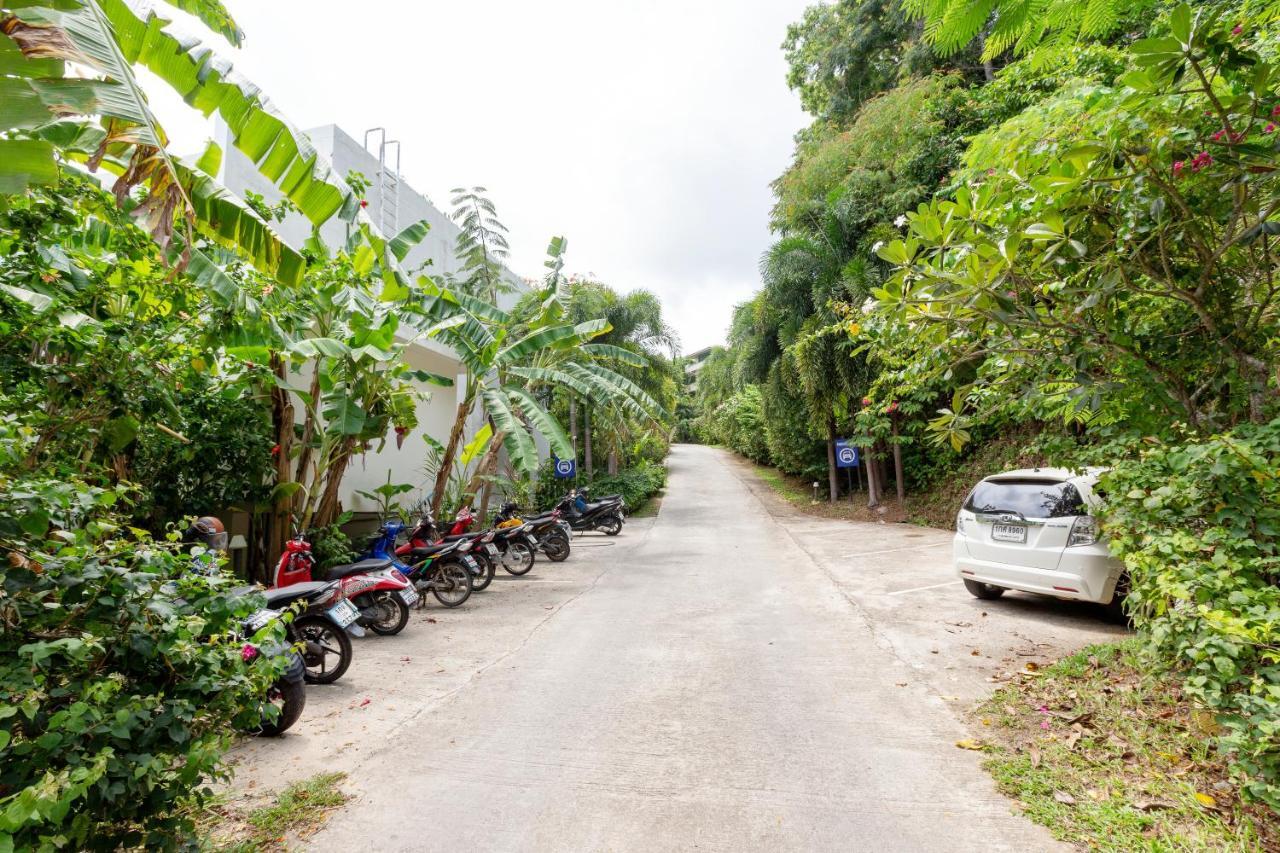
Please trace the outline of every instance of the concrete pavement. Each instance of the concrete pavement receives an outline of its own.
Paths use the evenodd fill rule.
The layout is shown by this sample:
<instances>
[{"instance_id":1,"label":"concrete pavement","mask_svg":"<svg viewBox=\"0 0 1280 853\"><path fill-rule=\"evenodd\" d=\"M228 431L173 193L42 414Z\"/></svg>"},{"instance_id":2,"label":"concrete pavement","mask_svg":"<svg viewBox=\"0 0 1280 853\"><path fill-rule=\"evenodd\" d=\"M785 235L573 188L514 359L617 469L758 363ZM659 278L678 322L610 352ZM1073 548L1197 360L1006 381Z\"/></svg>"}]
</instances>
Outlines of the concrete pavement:
<instances>
[{"instance_id":1,"label":"concrete pavement","mask_svg":"<svg viewBox=\"0 0 1280 853\"><path fill-rule=\"evenodd\" d=\"M952 587L939 533L900 526L855 525L797 516L760 491L749 472L721 450L677 445L670 458L671 482L658 520L635 520L615 540L584 536L564 565L539 563L529 580L508 579L472 599L473 613L434 610L430 626L420 614L404 636L359 643L353 671L327 694L314 688L303 723L284 742L255 742L241 752L243 777L264 785L324 768L346 769L355 799L306 845L318 850L1055 850L1048 833L1015 815L978 765L978 756L953 745L968 734L947 701L954 685L981 685L970 660L949 677L944 667L969 646L969 638L947 633L942 618L904 632L879 616L936 583L963 617L973 605ZM1012 633L1039 631L1035 620Z\"/></svg>"}]
</instances>

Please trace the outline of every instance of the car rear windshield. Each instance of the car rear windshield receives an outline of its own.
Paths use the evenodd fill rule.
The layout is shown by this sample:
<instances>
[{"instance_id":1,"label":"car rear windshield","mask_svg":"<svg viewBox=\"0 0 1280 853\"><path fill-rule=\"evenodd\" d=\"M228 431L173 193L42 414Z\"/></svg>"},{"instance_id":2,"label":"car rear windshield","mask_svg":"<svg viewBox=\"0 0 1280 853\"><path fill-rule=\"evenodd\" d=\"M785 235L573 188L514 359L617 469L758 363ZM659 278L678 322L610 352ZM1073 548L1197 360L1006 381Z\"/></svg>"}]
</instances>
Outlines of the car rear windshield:
<instances>
[{"instance_id":1,"label":"car rear windshield","mask_svg":"<svg viewBox=\"0 0 1280 853\"><path fill-rule=\"evenodd\" d=\"M1082 498L1075 486L1069 483L1057 483L1029 480L1001 480L997 481L984 481L978 484L967 499L964 508L972 512L987 513L1007 512L1020 514L1027 518L1059 518L1086 514Z\"/></svg>"}]
</instances>

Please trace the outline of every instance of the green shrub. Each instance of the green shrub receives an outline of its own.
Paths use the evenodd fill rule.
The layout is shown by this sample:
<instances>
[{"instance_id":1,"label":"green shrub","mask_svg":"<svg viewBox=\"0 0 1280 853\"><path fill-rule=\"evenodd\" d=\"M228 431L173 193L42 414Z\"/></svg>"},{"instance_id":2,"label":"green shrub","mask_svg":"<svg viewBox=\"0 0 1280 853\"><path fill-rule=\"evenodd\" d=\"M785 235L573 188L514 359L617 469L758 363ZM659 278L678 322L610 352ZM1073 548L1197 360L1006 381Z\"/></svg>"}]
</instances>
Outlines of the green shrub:
<instances>
[{"instance_id":1,"label":"green shrub","mask_svg":"<svg viewBox=\"0 0 1280 853\"><path fill-rule=\"evenodd\" d=\"M178 805L205 797L207 780L224 777L221 759L237 727L252 728L261 718L267 685L277 676L276 664L262 655L250 665L242 659L244 641L232 635L244 617L261 605L261 597L234 594L235 580L224 573L201 574L191 571L191 557L134 529L118 526L112 514L127 493L90 487L70 481L0 476L0 687L0 850L156 848L174 848L191 830ZM10 422L0 423L0 472L10 468L19 446ZM282 640L282 625L267 628L257 640Z\"/></svg>"},{"instance_id":2,"label":"green shrub","mask_svg":"<svg viewBox=\"0 0 1280 853\"><path fill-rule=\"evenodd\" d=\"M663 465L650 462L642 462L611 476L598 476L590 483L589 490L592 495L622 494L629 510L635 510L666 485L666 470Z\"/></svg>"},{"instance_id":3,"label":"green shrub","mask_svg":"<svg viewBox=\"0 0 1280 853\"><path fill-rule=\"evenodd\" d=\"M1245 794L1280 809L1280 576L1280 419L1261 426L1241 426L1232 432L1175 445L1157 445L1144 450L1138 459L1119 463L1101 484L1107 494L1106 527L1115 553L1124 560L1133 585L1127 605L1149 645L1184 673L1187 695L1216 714L1221 730L1219 743L1241 778Z\"/></svg>"}]
</instances>

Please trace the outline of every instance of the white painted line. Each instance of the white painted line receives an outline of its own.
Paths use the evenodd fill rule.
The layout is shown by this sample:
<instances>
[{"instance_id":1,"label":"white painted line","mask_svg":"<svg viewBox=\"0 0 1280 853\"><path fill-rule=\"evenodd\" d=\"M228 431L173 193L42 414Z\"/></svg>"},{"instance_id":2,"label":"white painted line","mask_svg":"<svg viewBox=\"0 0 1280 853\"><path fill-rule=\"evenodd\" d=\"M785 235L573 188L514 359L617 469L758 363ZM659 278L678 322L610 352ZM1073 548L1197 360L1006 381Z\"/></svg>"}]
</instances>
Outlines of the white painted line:
<instances>
[{"instance_id":1,"label":"white painted line","mask_svg":"<svg viewBox=\"0 0 1280 853\"><path fill-rule=\"evenodd\" d=\"M930 543L863 552L848 552L843 556L852 557L870 556L919 550L938 547L950 547L953 543L949 540L945 542Z\"/></svg>"},{"instance_id":2,"label":"white painted line","mask_svg":"<svg viewBox=\"0 0 1280 853\"><path fill-rule=\"evenodd\" d=\"M961 579L953 581L926 586L913 588L889 593L885 595L895 596L915 592L929 590L962 583Z\"/></svg>"}]
</instances>

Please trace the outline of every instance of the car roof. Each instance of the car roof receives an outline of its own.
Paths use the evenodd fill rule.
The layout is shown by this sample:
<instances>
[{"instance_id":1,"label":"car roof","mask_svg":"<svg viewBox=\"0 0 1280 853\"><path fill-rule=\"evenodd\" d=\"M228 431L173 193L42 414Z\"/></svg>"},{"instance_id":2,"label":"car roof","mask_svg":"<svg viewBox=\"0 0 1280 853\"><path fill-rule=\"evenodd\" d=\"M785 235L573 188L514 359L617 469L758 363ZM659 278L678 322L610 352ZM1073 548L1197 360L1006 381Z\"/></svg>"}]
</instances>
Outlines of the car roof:
<instances>
[{"instance_id":1,"label":"car roof","mask_svg":"<svg viewBox=\"0 0 1280 853\"><path fill-rule=\"evenodd\" d=\"M1015 469L983 478L988 482L1017 481L1031 481L1051 483L1078 482L1092 484L1107 469L1100 467L1092 467L1080 469L1073 469L1056 467Z\"/></svg>"}]
</instances>

